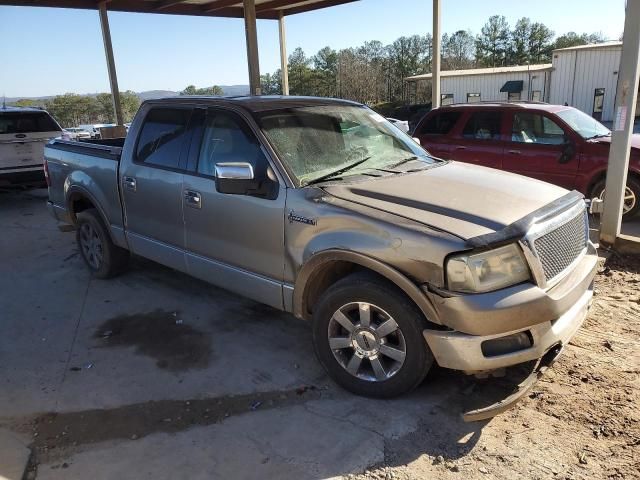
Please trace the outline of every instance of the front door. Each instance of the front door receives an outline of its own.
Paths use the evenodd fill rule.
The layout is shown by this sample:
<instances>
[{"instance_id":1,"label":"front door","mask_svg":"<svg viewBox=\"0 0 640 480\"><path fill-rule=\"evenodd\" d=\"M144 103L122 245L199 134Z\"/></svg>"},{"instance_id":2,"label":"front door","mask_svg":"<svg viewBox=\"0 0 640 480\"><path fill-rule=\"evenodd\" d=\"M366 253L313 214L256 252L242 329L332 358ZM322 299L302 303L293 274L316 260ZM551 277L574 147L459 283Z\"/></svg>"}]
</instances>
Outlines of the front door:
<instances>
[{"instance_id":1,"label":"front door","mask_svg":"<svg viewBox=\"0 0 640 480\"><path fill-rule=\"evenodd\" d=\"M209 109L198 139L196 134L189 153L189 173L185 174L183 188L186 252L189 273L204 280L258 301L282 309L282 287L284 267L284 214L286 191L281 181L277 198L270 199L249 195L224 194L217 191L215 184L215 164L230 162L249 162L256 173L268 171L268 175L275 177L264 150L247 122L238 113L222 109Z\"/></svg>"},{"instance_id":2,"label":"front door","mask_svg":"<svg viewBox=\"0 0 640 480\"><path fill-rule=\"evenodd\" d=\"M546 181L570 189L574 188L575 179L579 163L579 157L574 151L572 155L562 156L567 150L570 135L548 116L540 112L517 111L511 115L511 141L507 143L503 163L505 170Z\"/></svg>"},{"instance_id":3,"label":"front door","mask_svg":"<svg viewBox=\"0 0 640 480\"><path fill-rule=\"evenodd\" d=\"M186 267L184 255L184 229L182 208L183 170L185 151L188 144L188 124L192 109L161 107L152 107L147 113L140 128L137 142L131 155L133 161L122 163L120 179L124 205L127 239L132 252L176 269L185 271Z\"/></svg>"}]
</instances>

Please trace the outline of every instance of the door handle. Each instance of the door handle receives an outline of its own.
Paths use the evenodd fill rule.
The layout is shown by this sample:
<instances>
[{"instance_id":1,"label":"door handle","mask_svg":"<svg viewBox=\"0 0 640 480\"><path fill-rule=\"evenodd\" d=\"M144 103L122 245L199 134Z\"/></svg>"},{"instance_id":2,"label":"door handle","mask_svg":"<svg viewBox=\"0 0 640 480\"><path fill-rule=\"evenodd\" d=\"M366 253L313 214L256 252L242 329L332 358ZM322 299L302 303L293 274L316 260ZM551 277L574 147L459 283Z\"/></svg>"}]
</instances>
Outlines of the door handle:
<instances>
[{"instance_id":1,"label":"door handle","mask_svg":"<svg viewBox=\"0 0 640 480\"><path fill-rule=\"evenodd\" d=\"M509 150L508 152L509 154L513 154L517 155L521 154L521 151L519 150Z\"/></svg>"},{"instance_id":2,"label":"door handle","mask_svg":"<svg viewBox=\"0 0 640 480\"><path fill-rule=\"evenodd\" d=\"M456 145L455 150L465 150L468 148L465 146L457 146Z\"/></svg>"},{"instance_id":3,"label":"door handle","mask_svg":"<svg viewBox=\"0 0 640 480\"><path fill-rule=\"evenodd\" d=\"M136 184L137 186L136 180L134 177L126 176L123 179L123 186L129 190L136 192Z\"/></svg>"},{"instance_id":4,"label":"door handle","mask_svg":"<svg viewBox=\"0 0 640 480\"><path fill-rule=\"evenodd\" d=\"M191 207L200 209L202 205L201 195L198 191L186 190L184 192L184 198L186 205Z\"/></svg>"}]
</instances>

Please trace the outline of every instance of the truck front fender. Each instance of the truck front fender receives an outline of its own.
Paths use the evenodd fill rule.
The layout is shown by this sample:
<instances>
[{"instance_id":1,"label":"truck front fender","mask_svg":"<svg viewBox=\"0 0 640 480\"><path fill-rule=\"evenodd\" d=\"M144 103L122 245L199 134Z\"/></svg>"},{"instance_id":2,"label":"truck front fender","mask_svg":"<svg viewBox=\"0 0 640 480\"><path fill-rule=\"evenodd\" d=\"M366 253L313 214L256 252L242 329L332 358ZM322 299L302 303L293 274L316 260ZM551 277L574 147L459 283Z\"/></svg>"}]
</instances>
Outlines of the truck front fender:
<instances>
[{"instance_id":1,"label":"truck front fender","mask_svg":"<svg viewBox=\"0 0 640 480\"><path fill-rule=\"evenodd\" d=\"M403 291L415 303L425 316L428 321L440 324L436 310L430 300L416 284L396 269L380 261L365 255L353 251L337 249L331 249L314 254L301 267L295 281L293 297L293 313L297 318L310 319L310 312L309 297L315 283L324 272L333 265L346 264L356 265L371 271L387 279Z\"/></svg>"}]
</instances>

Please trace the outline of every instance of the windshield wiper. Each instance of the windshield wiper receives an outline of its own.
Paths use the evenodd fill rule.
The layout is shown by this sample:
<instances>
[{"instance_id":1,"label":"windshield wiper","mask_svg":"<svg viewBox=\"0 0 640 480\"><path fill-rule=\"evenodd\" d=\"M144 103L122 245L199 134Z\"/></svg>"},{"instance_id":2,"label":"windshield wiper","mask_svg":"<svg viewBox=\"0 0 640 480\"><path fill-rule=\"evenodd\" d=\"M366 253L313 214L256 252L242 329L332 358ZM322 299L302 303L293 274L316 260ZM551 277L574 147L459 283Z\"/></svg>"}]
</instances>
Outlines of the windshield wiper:
<instances>
[{"instance_id":1,"label":"windshield wiper","mask_svg":"<svg viewBox=\"0 0 640 480\"><path fill-rule=\"evenodd\" d=\"M328 173L310 181L305 184L310 185L314 184L319 183L325 180L336 177L347 171L352 169L361 164L365 162L371 158L371 155L350 164L335 171Z\"/></svg>"},{"instance_id":2,"label":"windshield wiper","mask_svg":"<svg viewBox=\"0 0 640 480\"><path fill-rule=\"evenodd\" d=\"M418 157L416 156L410 156L390 166L384 168L391 169L395 168L401 165L410 162L408 161L418 160Z\"/></svg>"}]
</instances>

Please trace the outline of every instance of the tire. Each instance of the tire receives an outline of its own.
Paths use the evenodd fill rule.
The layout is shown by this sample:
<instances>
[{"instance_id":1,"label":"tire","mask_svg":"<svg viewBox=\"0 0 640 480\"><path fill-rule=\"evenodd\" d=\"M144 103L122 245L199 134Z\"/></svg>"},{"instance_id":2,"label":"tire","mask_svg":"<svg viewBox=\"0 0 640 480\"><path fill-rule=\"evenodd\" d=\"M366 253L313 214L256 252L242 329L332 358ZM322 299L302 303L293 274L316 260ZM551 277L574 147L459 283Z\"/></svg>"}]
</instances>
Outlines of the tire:
<instances>
[{"instance_id":1,"label":"tire","mask_svg":"<svg viewBox=\"0 0 640 480\"><path fill-rule=\"evenodd\" d=\"M317 357L329 375L338 385L357 395L379 398L391 398L411 391L422 382L433 364L433 357L421 332L427 325L423 315L409 298L394 285L371 274L356 273L348 276L332 285L321 297L315 306L313 314L313 341ZM360 304L365 304L363 311L369 310L370 325L363 329L360 314ZM351 333L344 327L345 319L353 321ZM379 328L390 319L395 321L397 329L392 331L393 324L387 323L384 328ZM404 357L401 362L398 352L404 350ZM353 374L347 369L358 364ZM386 355L393 352L393 358Z\"/></svg>"},{"instance_id":2,"label":"tire","mask_svg":"<svg viewBox=\"0 0 640 480\"><path fill-rule=\"evenodd\" d=\"M96 209L88 209L81 212L77 215L77 221L76 240L83 259L94 277L104 279L112 277L120 273L125 270L129 259L129 251L116 246L112 241L110 236L101 218Z\"/></svg>"},{"instance_id":3,"label":"tire","mask_svg":"<svg viewBox=\"0 0 640 480\"><path fill-rule=\"evenodd\" d=\"M625 204L630 207L625 213L623 210L622 220L625 221L631 220L640 210L640 180L636 177L629 173L627 180L627 184L625 192L626 197ZM592 198L597 197L601 199L604 198L605 183L605 179L602 179L593 186L590 196ZM632 199L628 198L633 195Z\"/></svg>"}]
</instances>

